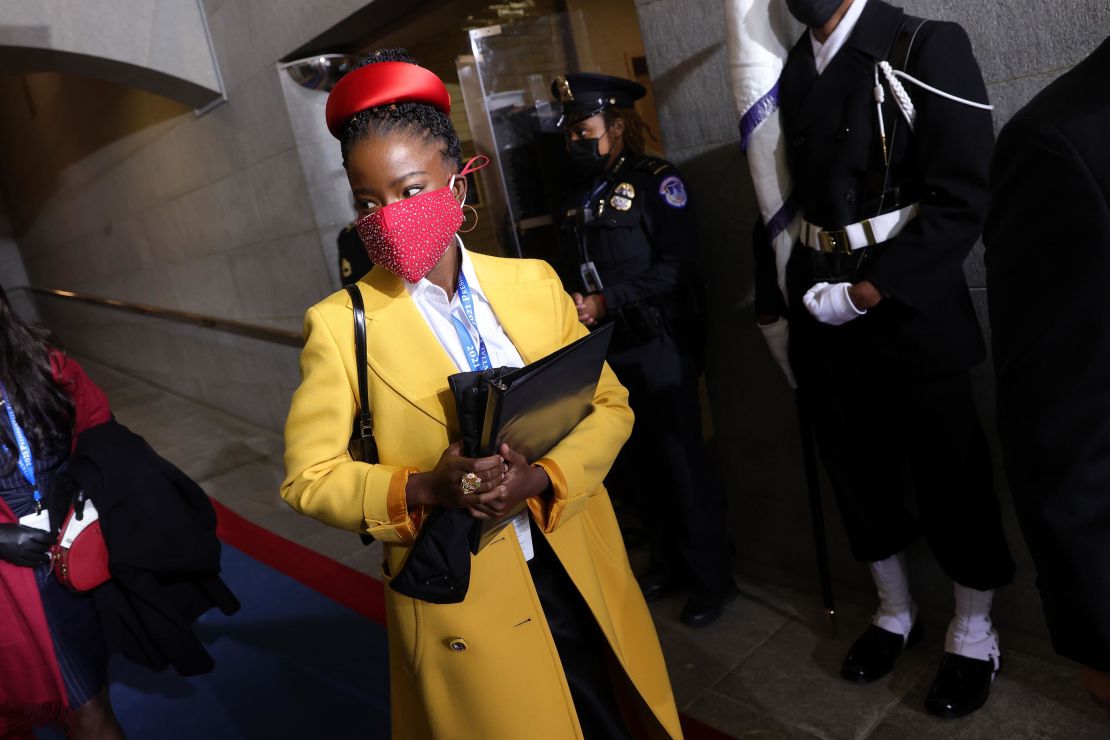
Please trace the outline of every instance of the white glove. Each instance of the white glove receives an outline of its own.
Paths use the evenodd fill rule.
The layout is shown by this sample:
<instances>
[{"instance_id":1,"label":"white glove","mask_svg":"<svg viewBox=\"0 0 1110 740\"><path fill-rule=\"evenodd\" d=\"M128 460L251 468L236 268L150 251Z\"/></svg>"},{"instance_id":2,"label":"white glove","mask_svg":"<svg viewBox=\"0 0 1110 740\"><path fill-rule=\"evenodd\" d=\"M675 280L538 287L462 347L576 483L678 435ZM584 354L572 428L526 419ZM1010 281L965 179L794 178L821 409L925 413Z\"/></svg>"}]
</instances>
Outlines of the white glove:
<instances>
[{"instance_id":1,"label":"white glove","mask_svg":"<svg viewBox=\"0 0 1110 740\"><path fill-rule=\"evenodd\" d=\"M868 312L858 309L852 302L849 296L850 283L845 282L832 284L821 282L814 285L803 297L803 303L806 308L819 322L833 326L840 326Z\"/></svg>"},{"instance_id":2,"label":"white glove","mask_svg":"<svg viewBox=\"0 0 1110 740\"><path fill-rule=\"evenodd\" d=\"M789 324L785 318L780 317L777 321L769 324L757 324L768 346L770 353L782 370L790 388L797 389L797 383L790 363L788 351L789 343Z\"/></svg>"}]
</instances>

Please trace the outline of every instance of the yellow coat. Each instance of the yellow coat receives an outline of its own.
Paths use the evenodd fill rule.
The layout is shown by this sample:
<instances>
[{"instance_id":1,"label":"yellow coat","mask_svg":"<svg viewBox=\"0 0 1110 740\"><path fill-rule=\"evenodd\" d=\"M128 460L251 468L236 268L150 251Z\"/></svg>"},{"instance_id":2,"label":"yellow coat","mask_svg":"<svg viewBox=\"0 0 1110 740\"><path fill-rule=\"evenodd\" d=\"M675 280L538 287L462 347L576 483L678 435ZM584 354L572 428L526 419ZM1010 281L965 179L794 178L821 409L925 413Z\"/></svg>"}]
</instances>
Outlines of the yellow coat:
<instances>
[{"instance_id":1,"label":"yellow coat","mask_svg":"<svg viewBox=\"0 0 1110 740\"><path fill-rule=\"evenodd\" d=\"M366 309L370 397L381 464L371 465L351 460L346 451L356 409L357 383L351 302L342 290L309 310L306 316L306 343L301 356L302 383L294 395L286 427L284 499L295 509L331 525L355 532L368 532L385 544L384 578L399 571L418 528L405 505L404 490L409 472L431 470L459 429L446 377L458 371L420 314L401 280L377 267L359 282ZM473 561L469 593L461 604L439 605L416 601L387 589L393 737L498 740L524 737L557 740L582 737L566 682L521 549L512 534L488 545ZM615 655L651 713L643 712L657 737L681 737L677 712L653 622L629 566L612 506L602 482L634 423L625 391L607 365L596 392L594 412L541 461L554 484L551 503L530 502L533 516L590 607ZM586 334L572 304L551 268L539 261L502 259L470 253L478 279L500 322L526 362L532 362Z\"/></svg>"}]
</instances>

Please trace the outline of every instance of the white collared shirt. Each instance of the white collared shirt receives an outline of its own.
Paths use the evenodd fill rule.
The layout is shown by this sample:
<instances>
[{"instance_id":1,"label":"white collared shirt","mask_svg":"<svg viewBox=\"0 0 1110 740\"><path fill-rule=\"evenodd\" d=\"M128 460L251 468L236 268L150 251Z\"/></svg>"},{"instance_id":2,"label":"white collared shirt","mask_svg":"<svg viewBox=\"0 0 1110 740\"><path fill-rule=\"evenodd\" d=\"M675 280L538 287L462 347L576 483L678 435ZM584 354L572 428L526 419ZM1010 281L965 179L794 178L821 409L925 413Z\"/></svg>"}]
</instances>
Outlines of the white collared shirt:
<instances>
[{"instance_id":1,"label":"white collared shirt","mask_svg":"<svg viewBox=\"0 0 1110 740\"><path fill-rule=\"evenodd\" d=\"M459 244L462 272L471 290L477 330L472 326L467 318L457 290L449 301L445 291L425 277L415 284L405 283L410 295L429 327L460 372L469 372L471 368L451 317L456 316L470 333L475 347L479 346L479 336L485 343L493 367L522 367L525 363L502 327L481 287L470 258L460 239Z\"/></svg>"},{"instance_id":2,"label":"white collared shirt","mask_svg":"<svg viewBox=\"0 0 1110 740\"><path fill-rule=\"evenodd\" d=\"M524 367L524 361L497 318L480 284L467 251L459 237L458 242L461 260L461 270L471 291L477 330L469 323L457 290L449 301L445 291L425 277L414 284L405 282L406 287L416 306L434 335L460 372L469 372L471 367L451 317L458 317L470 334L475 347L479 346L479 340L484 341L492 367ZM531 560L534 554L527 510L510 519L526 560Z\"/></svg>"},{"instance_id":3,"label":"white collared shirt","mask_svg":"<svg viewBox=\"0 0 1110 740\"><path fill-rule=\"evenodd\" d=\"M868 0L855 0L849 8L837 26L824 43L818 41L812 29L809 31L817 74L820 75L848 40L866 5Z\"/></svg>"}]
</instances>

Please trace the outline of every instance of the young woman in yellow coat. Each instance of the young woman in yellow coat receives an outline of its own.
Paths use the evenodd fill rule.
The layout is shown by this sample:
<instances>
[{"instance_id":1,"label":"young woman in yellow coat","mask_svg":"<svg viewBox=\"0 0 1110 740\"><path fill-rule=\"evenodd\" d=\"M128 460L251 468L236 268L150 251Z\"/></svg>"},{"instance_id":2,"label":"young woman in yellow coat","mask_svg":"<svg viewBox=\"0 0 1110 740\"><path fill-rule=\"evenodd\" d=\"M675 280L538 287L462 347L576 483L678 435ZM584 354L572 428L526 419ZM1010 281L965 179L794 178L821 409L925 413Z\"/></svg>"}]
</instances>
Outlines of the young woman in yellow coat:
<instances>
[{"instance_id":1,"label":"young woman in yellow coat","mask_svg":"<svg viewBox=\"0 0 1110 740\"><path fill-rule=\"evenodd\" d=\"M607 366L602 373L591 414L541 460L527 461L506 446L492 458L468 459L459 455L458 423L446 377L459 371L532 362L585 335L573 304L552 270L544 262L495 258L467 252L457 237L466 187L457 138L447 114L451 102L441 81L396 49L375 54L337 84L328 101L328 126L340 140L352 192L369 214L357 225L376 267L358 283L366 308L367 358L356 358L351 300L341 291L307 311L301 384L294 396L286 427L284 499L295 509L331 525L372 536L384 543L386 582L401 570L429 507L465 508L474 518L502 520L522 501L528 507L472 560L469 588L462 603L436 605L387 590L393 737L505 740L511 738L679 738L681 731L656 632L630 567L603 480L634 423L625 390ZM353 461L346 450L357 410L357 362L366 362L379 463Z\"/></svg>"}]
</instances>

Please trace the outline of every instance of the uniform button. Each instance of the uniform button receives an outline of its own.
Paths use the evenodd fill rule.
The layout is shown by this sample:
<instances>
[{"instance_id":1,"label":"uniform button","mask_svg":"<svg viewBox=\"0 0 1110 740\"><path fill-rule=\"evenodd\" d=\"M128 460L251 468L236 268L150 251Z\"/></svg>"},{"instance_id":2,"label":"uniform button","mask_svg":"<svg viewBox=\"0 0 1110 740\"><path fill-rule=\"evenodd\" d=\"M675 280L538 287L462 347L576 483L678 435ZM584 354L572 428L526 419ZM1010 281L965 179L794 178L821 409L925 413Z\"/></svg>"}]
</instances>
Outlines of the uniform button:
<instances>
[{"instance_id":1,"label":"uniform button","mask_svg":"<svg viewBox=\"0 0 1110 740\"><path fill-rule=\"evenodd\" d=\"M806 142L806 138L803 134L798 136L793 139L793 146L798 147L803 146Z\"/></svg>"},{"instance_id":2,"label":"uniform button","mask_svg":"<svg viewBox=\"0 0 1110 740\"><path fill-rule=\"evenodd\" d=\"M853 203L856 201L856 190L853 188L849 188L845 193L845 198L846 202Z\"/></svg>"},{"instance_id":3,"label":"uniform button","mask_svg":"<svg viewBox=\"0 0 1110 740\"><path fill-rule=\"evenodd\" d=\"M451 650L455 652L462 652L467 650L468 644L463 638L453 638L449 640L448 645Z\"/></svg>"}]
</instances>

